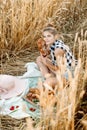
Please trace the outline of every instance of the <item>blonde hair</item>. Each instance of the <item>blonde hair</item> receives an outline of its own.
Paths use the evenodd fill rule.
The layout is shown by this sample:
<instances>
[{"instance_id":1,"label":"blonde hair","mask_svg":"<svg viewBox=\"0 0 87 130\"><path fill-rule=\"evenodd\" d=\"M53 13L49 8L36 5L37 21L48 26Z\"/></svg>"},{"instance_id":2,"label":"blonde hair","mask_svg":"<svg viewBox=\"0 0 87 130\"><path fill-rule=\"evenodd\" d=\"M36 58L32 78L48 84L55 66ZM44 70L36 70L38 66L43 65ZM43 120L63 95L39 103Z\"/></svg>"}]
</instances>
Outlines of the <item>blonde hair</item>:
<instances>
[{"instance_id":1,"label":"blonde hair","mask_svg":"<svg viewBox=\"0 0 87 130\"><path fill-rule=\"evenodd\" d=\"M54 28L52 24L48 24L42 31L42 33L46 31L47 31L54 35L55 36L58 34L57 29L55 27Z\"/></svg>"}]
</instances>

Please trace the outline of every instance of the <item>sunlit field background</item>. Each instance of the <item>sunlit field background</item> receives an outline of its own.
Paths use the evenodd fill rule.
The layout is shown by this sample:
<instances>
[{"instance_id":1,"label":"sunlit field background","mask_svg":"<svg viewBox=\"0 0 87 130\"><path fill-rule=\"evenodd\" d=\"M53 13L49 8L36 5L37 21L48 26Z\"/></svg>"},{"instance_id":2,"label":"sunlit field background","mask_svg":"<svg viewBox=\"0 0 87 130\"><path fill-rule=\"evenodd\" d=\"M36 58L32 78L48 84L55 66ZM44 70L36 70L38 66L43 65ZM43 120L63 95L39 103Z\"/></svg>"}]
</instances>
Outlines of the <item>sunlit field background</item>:
<instances>
[{"instance_id":1,"label":"sunlit field background","mask_svg":"<svg viewBox=\"0 0 87 130\"><path fill-rule=\"evenodd\" d=\"M58 32L65 43L70 46L71 49L76 58L79 62L79 63L75 71L75 78L69 77L69 87L65 86L64 87L63 81L59 75L60 71L57 75L58 81L61 81L58 88L57 89L59 93L57 96L57 108L56 113L52 110L55 98L50 105L49 101L48 100L46 105L44 102L44 107L43 116L39 122L37 120L37 124L35 128L33 127L30 119L25 119L24 123L26 124L26 127L20 128L16 128L16 130L72 130L87 130L87 0L0 0L0 74L10 74L18 76L18 75L22 75L25 71L24 65L28 62L33 61L35 61L36 58L39 54L36 43L38 38L40 37L42 28L48 24L49 23L51 23L57 28ZM44 92L41 93L43 93L41 97L40 102L42 105L42 101L46 99L43 98L45 98L50 100L54 98L48 96L44 97ZM5 122L3 128L6 124L7 127L7 123ZM5 120L2 115L1 118ZM41 86L41 82L39 85ZM5 118L8 119L8 117ZM48 113L49 110L49 115Z\"/></svg>"}]
</instances>

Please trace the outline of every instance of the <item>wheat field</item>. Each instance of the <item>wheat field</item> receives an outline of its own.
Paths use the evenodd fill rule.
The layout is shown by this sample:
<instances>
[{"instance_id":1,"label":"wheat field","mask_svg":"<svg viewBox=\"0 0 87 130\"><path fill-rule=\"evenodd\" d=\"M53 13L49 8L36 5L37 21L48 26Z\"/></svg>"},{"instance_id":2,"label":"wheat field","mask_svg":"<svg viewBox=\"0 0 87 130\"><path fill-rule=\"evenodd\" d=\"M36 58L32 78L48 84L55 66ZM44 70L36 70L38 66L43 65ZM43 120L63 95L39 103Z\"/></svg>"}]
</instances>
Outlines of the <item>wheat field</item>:
<instances>
[{"instance_id":1,"label":"wheat field","mask_svg":"<svg viewBox=\"0 0 87 130\"><path fill-rule=\"evenodd\" d=\"M62 72L57 72L56 76L58 81L62 81L56 87L54 94L57 90L59 94L55 94L55 97L48 97L47 91L45 94L41 88L41 92L42 94L40 98L40 104L44 104L43 115L38 123L36 120L36 124L37 125L33 126L33 121L29 118L26 119L26 128L23 130L87 130L87 74L87 0L32 0L0 0L0 74L22 75L25 71L24 66L27 62L31 61L35 61L36 58L39 54L37 49L36 40L40 37L42 28L49 23L54 24L65 43L70 46L76 58L78 59L79 63L74 72L75 77L73 79L70 73L69 77L69 81L70 85L68 88L66 84L64 87L63 79L61 78ZM55 100L57 100L56 104L57 106L56 111L54 111L53 107L55 103ZM40 81L39 85L42 89L42 84ZM20 130L17 127L16 130Z\"/></svg>"}]
</instances>

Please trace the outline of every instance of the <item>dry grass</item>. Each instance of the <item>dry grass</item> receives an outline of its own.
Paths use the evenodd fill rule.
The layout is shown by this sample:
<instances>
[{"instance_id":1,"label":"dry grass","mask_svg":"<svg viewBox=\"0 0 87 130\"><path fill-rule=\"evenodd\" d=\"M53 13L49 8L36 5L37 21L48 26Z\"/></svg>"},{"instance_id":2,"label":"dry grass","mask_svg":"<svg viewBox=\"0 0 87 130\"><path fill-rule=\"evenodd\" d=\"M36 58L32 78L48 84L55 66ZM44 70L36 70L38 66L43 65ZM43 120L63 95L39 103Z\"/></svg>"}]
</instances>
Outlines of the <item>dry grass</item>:
<instances>
[{"instance_id":1,"label":"dry grass","mask_svg":"<svg viewBox=\"0 0 87 130\"><path fill-rule=\"evenodd\" d=\"M39 36L40 38L41 30L47 23L53 23L58 30L66 44L68 44L71 48L73 51L73 42L74 44L75 49L76 49L78 45L75 39L75 43L74 40L75 34L79 35L77 37L81 35L82 33L80 33L81 29L83 29L83 33L85 32L84 36L87 38L87 22L86 18L87 14L87 1L85 0L83 1L79 0L78 2L74 0L63 0L61 3L61 0L56 1L56 0L45 1L39 0L40 1L34 0L33 1L27 0L15 0L17 1L11 0L1 0L0 3L0 61L1 59L0 66L1 66L0 73L8 73L13 74L16 72L6 72L6 67L8 70L7 64L14 63L12 59L15 57L15 59L23 55L26 57L35 50L37 50L36 44L36 40L37 40ZM19 63L23 62L24 58L23 59L23 60L19 58ZM76 58L77 56L78 48L75 53ZM34 58L29 57L30 60L27 61L30 61ZM22 66L22 68L25 63L25 61ZM27 53L26 55L26 51L27 49ZM37 57L38 53L36 53Z\"/></svg>"},{"instance_id":2,"label":"dry grass","mask_svg":"<svg viewBox=\"0 0 87 130\"><path fill-rule=\"evenodd\" d=\"M32 1L20 0L13 1L7 0L1 0L1 4L0 23L0 27L1 41L0 39L2 46L1 44L1 48L8 48L12 50L16 50L15 49L20 51L21 49L25 47L29 47L32 43L32 46L35 45L35 40L37 39L38 35L39 32L40 34L40 30L44 24L45 23L46 23L50 16L51 17L53 15L54 11L53 11L55 7L52 7L51 5L56 3L56 0L52 1L53 0L49 1L50 0L44 1L42 3L42 0L38 1L36 0ZM43 7L43 11L42 9Z\"/></svg>"},{"instance_id":3,"label":"dry grass","mask_svg":"<svg viewBox=\"0 0 87 130\"><path fill-rule=\"evenodd\" d=\"M75 122L76 108L82 98L84 94L85 80L86 82L87 73L85 74L83 74L81 70L82 70L81 60L80 58L78 66L76 68L74 73L75 77L74 78L72 77L70 71L69 74L69 86L66 84L64 84L64 81L62 77L63 72L62 70L57 72L56 75L58 80L58 84L59 85L55 86L54 95L50 95L49 96L47 88L44 92L43 87L41 80L38 85L40 89L40 103L42 115L40 121L36 126L40 128L42 130L49 130L47 129L54 130L75 130L75 126L79 126L77 128L77 130L81 127L79 127L82 123L84 128L86 127L85 124L85 120L87 119L84 119L86 115L81 119L80 124L79 123L79 119L77 122ZM79 84L79 78L81 78L81 84Z\"/></svg>"},{"instance_id":4,"label":"dry grass","mask_svg":"<svg viewBox=\"0 0 87 130\"><path fill-rule=\"evenodd\" d=\"M64 41L69 45L73 52L76 58L79 59L79 64L75 71L75 78L69 77L70 87L64 86L64 84L61 75L62 71L58 72L57 73L57 77L58 81L62 81L57 85L55 90L55 94L54 98L48 96L48 92L47 91L43 92L43 90L41 90L40 105L44 104L43 115L43 116L40 121L37 125L36 124L37 128L33 128L32 123L30 119L26 119L26 123L27 125L26 130L30 129L31 126L31 130L49 130L47 129L54 130L74 130L74 129L78 130L87 129L87 104L83 105L84 101L84 99L86 103L85 97L87 97L87 82L86 84L87 78L87 0L77 0L79 1L73 0L62 0L64 1L58 0L38 0L1 0L0 3L0 73L10 74L15 75L22 75L25 71L24 65L28 62L31 61L35 61L36 58L39 53L37 52L36 41L40 36L41 32L41 29L48 23L53 23L57 29ZM56 99L57 99L56 105L56 109L53 107L55 103ZM5 120L5 119L6 118L2 117L1 118ZM10 129L14 130L13 129L12 126ZM13 128L15 129L19 129L19 127L17 128ZM41 83L38 85L42 86ZM82 118L79 118L79 114L80 116ZM4 127L5 129L5 123L4 125L3 129ZM1 119L0 122L2 124ZM58 89L58 94L57 92Z\"/></svg>"},{"instance_id":5,"label":"dry grass","mask_svg":"<svg viewBox=\"0 0 87 130\"><path fill-rule=\"evenodd\" d=\"M87 4L86 0L83 2L80 1L76 2L73 0L63 0L62 2L59 0L58 1L54 0L50 0L45 1L39 0L40 1L35 0L31 1L21 0L11 1L13 0L1 0L0 3L0 45L2 49L4 49L15 50L16 52L21 50L22 49L32 46L33 48L36 44L36 41L40 34L41 30L45 24L50 23L48 22L54 23L57 28L59 32L63 33L63 37L67 37L72 39L75 32L79 30L86 25L86 14L87 16L85 5ZM84 19L81 21L82 17ZM79 20L79 24L77 24L78 22ZM78 25L81 24L81 26Z\"/></svg>"}]
</instances>

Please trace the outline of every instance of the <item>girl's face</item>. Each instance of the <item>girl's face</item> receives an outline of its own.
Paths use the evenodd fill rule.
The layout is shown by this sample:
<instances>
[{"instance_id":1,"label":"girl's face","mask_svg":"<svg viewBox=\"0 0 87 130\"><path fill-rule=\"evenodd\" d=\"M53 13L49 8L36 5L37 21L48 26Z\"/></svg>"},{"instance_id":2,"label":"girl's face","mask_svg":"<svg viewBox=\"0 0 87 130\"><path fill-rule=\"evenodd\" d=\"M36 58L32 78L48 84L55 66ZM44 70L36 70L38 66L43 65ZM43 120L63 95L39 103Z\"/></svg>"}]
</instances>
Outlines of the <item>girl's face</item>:
<instances>
[{"instance_id":1,"label":"girl's face","mask_svg":"<svg viewBox=\"0 0 87 130\"><path fill-rule=\"evenodd\" d=\"M43 38L48 46L54 43L55 41L56 40L54 35L47 31L44 31L43 34Z\"/></svg>"}]
</instances>

